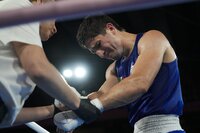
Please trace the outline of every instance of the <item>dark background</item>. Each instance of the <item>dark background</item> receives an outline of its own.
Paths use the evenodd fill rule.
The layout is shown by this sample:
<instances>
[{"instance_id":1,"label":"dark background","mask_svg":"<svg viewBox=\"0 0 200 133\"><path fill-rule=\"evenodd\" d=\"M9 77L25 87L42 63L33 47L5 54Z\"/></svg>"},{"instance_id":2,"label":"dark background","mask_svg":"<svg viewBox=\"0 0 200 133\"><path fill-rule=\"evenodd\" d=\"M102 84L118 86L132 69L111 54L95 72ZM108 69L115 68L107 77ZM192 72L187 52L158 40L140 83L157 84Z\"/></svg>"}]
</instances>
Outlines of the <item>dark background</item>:
<instances>
[{"instance_id":1,"label":"dark background","mask_svg":"<svg viewBox=\"0 0 200 133\"><path fill-rule=\"evenodd\" d=\"M109 14L112 17L123 27L129 32L135 33L144 32L151 29L156 29L162 31L167 37L175 50L178 57L179 66L181 78L183 97L185 103L183 115L181 118L182 127L189 133L197 133L200 128L199 124L200 118L200 87L199 83L200 81L199 77L200 71L200 48L199 44L200 40L200 2L190 2L192 3L179 4L148 9ZM80 19L69 21L56 22L58 33L48 41L44 43L44 48L48 58L56 67L61 73L66 66L75 65L81 63L87 65L89 70L89 77L84 80L68 80L68 83L76 88L82 95L86 95L91 92L97 90L105 80L104 74L106 69L111 62L100 58L95 55L90 54L87 50L82 49L76 42L76 32L81 21ZM121 108L106 112L96 121L90 124L79 127L74 133L109 133L113 132L118 133L132 133L133 131L129 125L127 119L127 113L125 109ZM25 106L34 106L47 105L52 103L54 99L53 99L36 87L35 91L30 97ZM7 129L1 129L0 133L8 133L17 132L30 133L34 131L25 126L20 126ZM39 124L47 129L51 132L55 132L55 127L51 119L48 120L40 121Z\"/></svg>"}]
</instances>

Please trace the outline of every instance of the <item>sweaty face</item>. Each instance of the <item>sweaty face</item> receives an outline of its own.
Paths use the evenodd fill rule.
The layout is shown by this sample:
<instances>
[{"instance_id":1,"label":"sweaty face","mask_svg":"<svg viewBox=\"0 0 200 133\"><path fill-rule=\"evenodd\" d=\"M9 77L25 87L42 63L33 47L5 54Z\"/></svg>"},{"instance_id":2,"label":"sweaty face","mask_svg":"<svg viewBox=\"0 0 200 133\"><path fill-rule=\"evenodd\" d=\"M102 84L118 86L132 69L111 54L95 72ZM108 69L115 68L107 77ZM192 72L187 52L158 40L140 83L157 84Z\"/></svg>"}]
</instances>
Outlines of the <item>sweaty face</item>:
<instances>
[{"instance_id":1,"label":"sweaty face","mask_svg":"<svg viewBox=\"0 0 200 133\"><path fill-rule=\"evenodd\" d=\"M90 52L97 55L102 58L113 60L117 60L118 59L122 56L123 50L123 48L121 44L120 46L120 41L117 37L117 36L112 33L113 32L108 31L107 30L105 35L103 35L101 34L96 36L95 38L88 42L88 45L86 46Z\"/></svg>"},{"instance_id":2,"label":"sweaty face","mask_svg":"<svg viewBox=\"0 0 200 133\"><path fill-rule=\"evenodd\" d=\"M56 33L57 31L55 24L55 20L48 20L50 21L45 21L40 23L40 36L42 41L46 41Z\"/></svg>"}]
</instances>

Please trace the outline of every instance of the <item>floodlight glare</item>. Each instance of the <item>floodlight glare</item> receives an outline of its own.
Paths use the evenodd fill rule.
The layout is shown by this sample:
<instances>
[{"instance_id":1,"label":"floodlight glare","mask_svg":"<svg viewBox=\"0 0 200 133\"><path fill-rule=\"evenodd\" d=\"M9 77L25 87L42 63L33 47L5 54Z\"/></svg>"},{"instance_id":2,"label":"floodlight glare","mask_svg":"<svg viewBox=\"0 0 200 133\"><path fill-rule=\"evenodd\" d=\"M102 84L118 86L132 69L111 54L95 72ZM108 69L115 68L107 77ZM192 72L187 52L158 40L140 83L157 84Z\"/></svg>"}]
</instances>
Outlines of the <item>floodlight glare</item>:
<instances>
[{"instance_id":1,"label":"floodlight glare","mask_svg":"<svg viewBox=\"0 0 200 133\"><path fill-rule=\"evenodd\" d=\"M75 72L75 76L78 78L82 78L85 77L86 73L86 69L82 67L77 67L74 72Z\"/></svg>"},{"instance_id":2,"label":"floodlight glare","mask_svg":"<svg viewBox=\"0 0 200 133\"><path fill-rule=\"evenodd\" d=\"M73 74L72 70L68 69L64 70L63 73L64 77L69 78L71 78Z\"/></svg>"}]
</instances>

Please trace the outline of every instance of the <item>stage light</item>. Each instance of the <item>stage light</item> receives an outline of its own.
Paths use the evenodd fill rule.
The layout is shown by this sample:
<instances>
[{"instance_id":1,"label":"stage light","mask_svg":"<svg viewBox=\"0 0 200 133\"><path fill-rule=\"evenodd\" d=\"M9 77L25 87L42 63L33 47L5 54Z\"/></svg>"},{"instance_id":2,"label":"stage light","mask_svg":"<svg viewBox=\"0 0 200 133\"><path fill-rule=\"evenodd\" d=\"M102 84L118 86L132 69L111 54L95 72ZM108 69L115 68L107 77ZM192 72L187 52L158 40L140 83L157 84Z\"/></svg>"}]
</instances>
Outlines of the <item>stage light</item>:
<instances>
[{"instance_id":1,"label":"stage light","mask_svg":"<svg viewBox=\"0 0 200 133\"><path fill-rule=\"evenodd\" d=\"M76 64L74 65L69 66L65 69L64 70L62 74L65 78L70 79L70 81L76 81L77 77L79 79L85 79L88 73L87 72L85 65Z\"/></svg>"},{"instance_id":2,"label":"stage light","mask_svg":"<svg viewBox=\"0 0 200 133\"><path fill-rule=\"evenodd\" d=\"M78 78L84 78L86 76L86 72L87 73L85 68L80 66L78 67L76 67L74 71L75 76Z\"/></svg>"},{"instance_id":3,"label":"stage light","mask_svg":"<svg viewBox=\"0 0 200 133\"><path fill-rule=\"evenodd\" d=\"M71 78L73 75L73 71L71 69L67 69L63 71L63 76L67 78Z\"/></svg>"}]
</instances>

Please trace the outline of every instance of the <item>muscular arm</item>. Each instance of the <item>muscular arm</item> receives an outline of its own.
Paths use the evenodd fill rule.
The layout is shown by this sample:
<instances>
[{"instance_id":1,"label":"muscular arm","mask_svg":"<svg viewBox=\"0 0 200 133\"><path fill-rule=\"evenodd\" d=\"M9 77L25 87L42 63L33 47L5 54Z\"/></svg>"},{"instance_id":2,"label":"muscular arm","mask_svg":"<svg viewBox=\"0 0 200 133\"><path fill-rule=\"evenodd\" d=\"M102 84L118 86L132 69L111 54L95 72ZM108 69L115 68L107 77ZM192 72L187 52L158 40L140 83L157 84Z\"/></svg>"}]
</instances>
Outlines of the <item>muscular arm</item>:
<instances>
[{"instance_id":1,"label":"muscular arm","mask_svg":"<svg viewBox=\"0 0 200 133\"><path fill-rule=\"evenodd\" d=\"M94 99L99 97L104 94L108 94L107 93L109 90L111 88L116 84L119 82L115 74L115 68L114 70L115 64L115 62L111 64L106 71L106 75L104 76L106 76L106 80L100 88L99 90L88 95L89 100L90 99Z\"/></svg>"},{"instance_id":2,"label":"muscular arm","mask_svg":"<svg viewBox=\"0 0 200 133\"><path fill-rule=\"evenodd\" d=\"M117 84L112 87L108 89L106 93L104 93L98 97L102 104L105 110L116 108L121 106L126 105L134 101L146 92L147 92L152 83L156 76L160 68L166 50L169 45L169 43L162 33L161 33L157 31L150 31L145 34L144 35L140 41L138 47L139 51L139 55L137 60L134 66L134 68L130 76L126 78Z\"/></svg>"},{"instance_id":3,"label":"muscular arm","mask_svg":"<svg viewBox=\"0 0 200 133\"><path fill-rule=\"evenodd\" d=\"M78 96L71 90L69 85L68 85L60 74L57 70L48 60L42 48L39 47L34 45L29 45L17 42L13 42L12 45L19 59L22 66L25 70L29 76L37 85L39 87L48 94L53 97L57 99L72 109L77 109L80 103L80 100Z\"/></svg>"}]
</instances>

